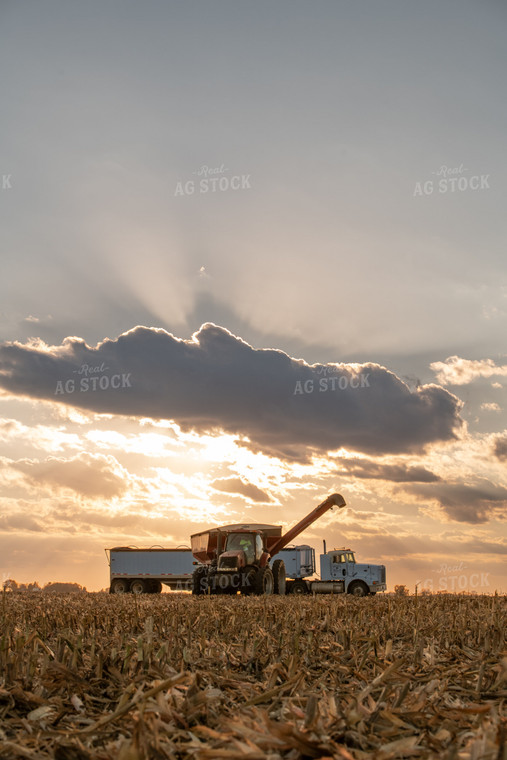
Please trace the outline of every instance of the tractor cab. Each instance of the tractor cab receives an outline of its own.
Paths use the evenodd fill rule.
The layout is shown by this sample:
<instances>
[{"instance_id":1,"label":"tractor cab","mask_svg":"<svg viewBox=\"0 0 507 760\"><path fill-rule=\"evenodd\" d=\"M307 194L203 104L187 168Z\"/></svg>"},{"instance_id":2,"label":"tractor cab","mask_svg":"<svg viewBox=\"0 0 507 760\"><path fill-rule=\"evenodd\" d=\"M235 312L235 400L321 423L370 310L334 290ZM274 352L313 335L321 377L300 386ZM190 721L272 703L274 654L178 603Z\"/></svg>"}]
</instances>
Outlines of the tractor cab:
<instances>
[{"instance_id":1,"label":"tractor cab","mask_svg":"<svg viewBox=\"0 0 507 760\"><path fill-rule=\"evenodd\" d=\"M253 531L234 531L227 534L224 547L224 551L219 555L218 562L218 568L221 570L228 570L237 571L243 568L247 565L261 565L265 554L267 559L267 554L265 550L261 532Z\"/></svg>"}]
</instances>

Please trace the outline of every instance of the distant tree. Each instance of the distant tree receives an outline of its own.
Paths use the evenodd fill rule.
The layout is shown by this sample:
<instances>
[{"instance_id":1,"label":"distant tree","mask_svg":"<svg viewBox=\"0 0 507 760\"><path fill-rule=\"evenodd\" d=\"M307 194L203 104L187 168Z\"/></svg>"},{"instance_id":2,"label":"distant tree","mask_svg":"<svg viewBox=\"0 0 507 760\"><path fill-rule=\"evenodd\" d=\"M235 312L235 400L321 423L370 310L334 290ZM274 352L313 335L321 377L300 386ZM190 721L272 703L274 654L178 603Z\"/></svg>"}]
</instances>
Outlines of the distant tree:
<instances>
[{"instance_id":1,"label":"distant tree","mask_svg":"<svg viewBox=\"0 0 507 760\"><path fill-rule=\"evenodd\" d=\"M395 585L394 589L396 597L397 596L403 597L409 595L409 591L405 585Z\"/></svg>"},{"instance_id":2,"label":"distant tree","mask_svg":"<svg viewBox=\"0 0 507 760\"><path fill-rule=\"evenodd\" d=\"M87 589L76 583L56 582L48 582L42 589L37 581L29 583L19 583L10 578L4 580L2 583L2 590L9 591L27 593L46 591L49 592L87 592Z\"/></svg>"},{"instance_id":3,"label":"distant tree","mask_svg":"<svg viewBox=\"0 0 507 760\"><path fill-rule=\"evenodd\" d=\"M43 587L42 592L86 592L86 588L77 583L55 582L49 582Z\"/></svg>"},{"instance_id":4,"label":"distant tree","mask_svg":"<svg viewBox=\"0 0 507 760\"><path fill-rule=\"evenodd\" d=\"M37 582L33 582L31 583L24 583L16 584L17 589L16 590L21 592L25 592L40 591L41 589L38 583Z\"/></svg>"}]
</instances>

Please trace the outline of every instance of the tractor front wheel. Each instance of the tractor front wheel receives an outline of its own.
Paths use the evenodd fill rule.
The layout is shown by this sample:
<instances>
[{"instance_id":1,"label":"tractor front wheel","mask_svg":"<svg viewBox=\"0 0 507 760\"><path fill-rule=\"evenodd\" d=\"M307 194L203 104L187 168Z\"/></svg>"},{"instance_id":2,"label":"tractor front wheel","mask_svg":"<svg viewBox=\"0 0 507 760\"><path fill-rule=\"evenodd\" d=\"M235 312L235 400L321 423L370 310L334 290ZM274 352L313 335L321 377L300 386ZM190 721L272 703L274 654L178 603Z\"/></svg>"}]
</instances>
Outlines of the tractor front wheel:
<instances>
[{"instance_id":1,"label":"tractor front wheel","mask_svg":"<svg viewBox=\"0 0 507 760\"><path fill-rule=\"evenodd\" d=\"M254 593L257 595L269 595L273 594L274 582L273 574L270 567L258 568L255 578L254 587Z\"/></svg>"},{"instance_id":2,"label":"tractor front wheel","mask_svg":"<svg viewBox=\"0 0 507 760\"><path fill-rule=\"evenodd\" d=\"M207 569L204 567L199 567L192 573L192 595L201 595L207 592L208 583L207 578Z\"/></svg>"},{"instance_id":3,"label":"tractor front wheel","mask_svg":"<svg viewBox=\"0 0 507 760\"><path fill-rule=\"evenodd\" d=\"M251 566L245 568L242 574L241 579L241 593L244 595L251 595L255 593L255 582L257 574L257 569Z\"/></svg>"}]
</instances>

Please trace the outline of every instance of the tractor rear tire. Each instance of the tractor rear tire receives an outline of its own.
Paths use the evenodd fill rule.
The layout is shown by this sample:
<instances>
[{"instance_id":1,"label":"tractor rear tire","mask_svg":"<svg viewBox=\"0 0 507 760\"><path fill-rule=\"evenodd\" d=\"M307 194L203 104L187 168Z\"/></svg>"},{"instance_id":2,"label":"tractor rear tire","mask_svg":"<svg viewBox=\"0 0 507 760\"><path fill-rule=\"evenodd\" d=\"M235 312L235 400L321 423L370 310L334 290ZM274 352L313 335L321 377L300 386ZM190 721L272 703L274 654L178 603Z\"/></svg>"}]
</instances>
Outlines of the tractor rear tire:
<instances>
[{"instance_id":1,"label":"tractor rear tire","mask_svg":"<svg viewBox=\"0 0 507 760\"><path fill-rule=\"evenodd\" d=\"M274 581L273 574L270 567L266 566L267 567L259 568L256 574L254 584L254 595L273 595Z\"/></svg>"},{"instance_id":2,"label":"tractor rear tire","mask_svg":"<svg viewBox=\"0 0 507 760\"><path fill-rule=\"evenodd\" d=\"M207 569L204 567L199 567L192 573L192 595L201 595L206 593L208 585L207 578Z\"/></svg>"},{"instance_id":3,"label":"tractor rear tire","mask_svg":"<svg viewBox=\"0 0 507 760\"><path fill-rule=\"evenodd\" d=\"M286 574L285 565L283 560L275 560L272 566L272 570L274 581L274 594L282 595L286 595Z\"/></svg>"}]
</instances>

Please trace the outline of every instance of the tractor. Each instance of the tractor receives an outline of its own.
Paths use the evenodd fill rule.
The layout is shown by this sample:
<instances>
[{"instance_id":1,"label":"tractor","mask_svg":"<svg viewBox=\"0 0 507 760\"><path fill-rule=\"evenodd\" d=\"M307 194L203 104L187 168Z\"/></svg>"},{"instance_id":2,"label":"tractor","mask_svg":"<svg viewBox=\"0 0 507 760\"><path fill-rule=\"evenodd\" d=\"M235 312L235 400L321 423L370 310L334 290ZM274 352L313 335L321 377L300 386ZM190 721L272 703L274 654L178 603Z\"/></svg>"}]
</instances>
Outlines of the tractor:
<instances>
[{"instance_id":1,"label":"tractor","mask_svg":"<svg viewBox=\"0 0 507 760\"><path fill-rule=\"evenodd\" d=\"M341 508L347 504L341 495L335 493L328 497L296 525L282 535L282 526L259 524L246 524L230 525L212 529L191 535L191 548L193 555L202 565L196 568L192 577L192 591L193 595L212 594L235 594L239 592L246 595L264 595L277 594L284 595L286 591L286 574L284 560L278 559L269 566L269 560L316 520L334 506Z\"/></svg>"}]
</instances>

